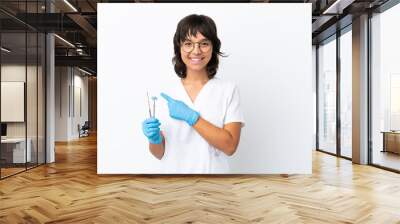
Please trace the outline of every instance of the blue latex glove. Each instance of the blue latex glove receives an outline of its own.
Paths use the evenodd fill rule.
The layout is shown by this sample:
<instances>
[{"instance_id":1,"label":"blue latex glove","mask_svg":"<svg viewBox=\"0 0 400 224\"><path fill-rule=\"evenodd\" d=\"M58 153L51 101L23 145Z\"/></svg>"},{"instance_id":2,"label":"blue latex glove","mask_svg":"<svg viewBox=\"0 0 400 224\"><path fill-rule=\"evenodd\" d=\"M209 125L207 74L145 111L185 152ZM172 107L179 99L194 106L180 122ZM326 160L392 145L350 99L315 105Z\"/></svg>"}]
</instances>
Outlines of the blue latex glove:
<instances>
[{"instance_id":1,"label":"blue latex glove","mask_svg":"<svg viewBox=\"0 0 400 224\"><path fill-rule=\"evenodd\" d=\"M200 114L196 111L187 106L184 102L177 100L174 99L164 93L159 94L168 101L169 114L172 118L180 120L187 122L190 126L193 126L197 121L200 115Z\"/></svg>"},{"instance_id":2,"label":"blue latex glove","mask_svg":"<svg viewBox=\"0 0 400 224\"><path fill-rule=\"evenodd\" d=\"M142 130L144 134L148 139L150 143L155 144L161 144L162 140L162 136L161 135L159 125L160 127L160 122L155 118L149 118L142 122Z\"/></svg>"}]
</instances>

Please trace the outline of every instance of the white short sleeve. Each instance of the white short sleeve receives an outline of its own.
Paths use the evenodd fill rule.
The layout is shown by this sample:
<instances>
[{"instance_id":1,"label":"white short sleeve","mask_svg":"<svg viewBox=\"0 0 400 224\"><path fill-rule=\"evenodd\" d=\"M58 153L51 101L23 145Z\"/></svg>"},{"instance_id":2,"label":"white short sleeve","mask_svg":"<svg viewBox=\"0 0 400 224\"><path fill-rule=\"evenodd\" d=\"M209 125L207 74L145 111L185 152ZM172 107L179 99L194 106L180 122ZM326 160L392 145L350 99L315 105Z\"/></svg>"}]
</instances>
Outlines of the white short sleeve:
<instances>
[{"instance_id":1,"label":"white short sleeve","mask_svg":"<svg viewBox=\"0 0 400 224\"><path fill-rule=\"evenodd\" d=\"M229 97L227 102L228 102L224 119L224 124L230 123L233 122L240 122L242 123L242 127L244 127L245 123L243 114L241 108L239 90L236 85L233 85L233 88L231 88L231 93L227 96Z\"/></svg>"}]
</instances>

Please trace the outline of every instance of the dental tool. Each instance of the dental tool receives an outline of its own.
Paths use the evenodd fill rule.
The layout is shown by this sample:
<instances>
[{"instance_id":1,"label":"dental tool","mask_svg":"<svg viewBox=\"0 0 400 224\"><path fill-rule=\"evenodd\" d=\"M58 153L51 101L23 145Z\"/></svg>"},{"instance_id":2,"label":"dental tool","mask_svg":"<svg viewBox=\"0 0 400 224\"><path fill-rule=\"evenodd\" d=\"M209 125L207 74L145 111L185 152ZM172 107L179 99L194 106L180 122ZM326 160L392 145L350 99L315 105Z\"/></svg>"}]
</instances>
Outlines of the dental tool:
<instances>
[{"instance_id":1,"label":"dental tool","mask_svg":"<svg viewBox=\"0 0 400 224\"><path fill-rule=\"evenodd\" d=\"M154 95L151 99L153 100L153 115L152 113L153 117L155 117L155 103L157 99L156 95L155 97Z\"/></svg>"},{"instance_id":2,"label":"dental tool","mask_svg":"<svg viewBox=\"0 0 400 224\"><path fill-rule=\"evenodd\" d=\"M147 90L147 100L149 112L150 119L152 116L150 104L150 100L149 97L150 99L149 94Z\"/></svg>"}]
</instances>

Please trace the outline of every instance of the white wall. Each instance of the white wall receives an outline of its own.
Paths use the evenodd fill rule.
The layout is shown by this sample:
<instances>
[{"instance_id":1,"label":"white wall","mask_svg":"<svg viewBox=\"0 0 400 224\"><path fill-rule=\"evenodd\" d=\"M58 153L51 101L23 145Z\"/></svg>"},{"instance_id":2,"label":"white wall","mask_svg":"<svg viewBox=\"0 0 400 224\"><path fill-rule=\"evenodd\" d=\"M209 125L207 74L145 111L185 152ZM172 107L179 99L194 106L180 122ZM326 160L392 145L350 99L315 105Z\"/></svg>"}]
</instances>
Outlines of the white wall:
<instances>
[{"instance_id":1,"label":"white wall","mask_svg":"<svg viewBox=\"0 0 400 224\"><path fill-rule=\"evenodd\" d=\"M83 125L84 122L88 120L88 78L81 72L75 68L69 67L56 67L55 96L55 116L56 124L55 131L55 141L67 141L79 138L78 128L78 124ZM77 105L82 105L81 114Z\"/></svg>"},{"instance_id":2,"label":"white wall","mask_svg":"<svg viewBox=\"0 0 400 224\"><path fill-rule=\"evenodd\" d=\"M236 153L229 161L233 173L311 173L314 116L313 111L311 24L311 4L147 4L98 4L98 167L98 173L157 173L158 161L149 153L147 140L142 134L141 123L146 116L146 90L158 90L166 88L177 79L171 61L173 54L173 37L179 20L192 13L209 15L216 22L219 36L222 42L222 51L230 56L221 60L218 76L237 84L241 94L241 104L244 111L246 125L242 130L241 143Z\"/></svg>"},{"instance_id":3,"label":"white wall","mask_svg":"<svg viewBox=\"0 0 400 224\"><path fill-rule=\"evenodd\" d=\"M70 82L68 72L68 67L56 67L55 70L55 141L68 141L68 126L67 122L69 114L68 113L69 104L68 102L69 98L68 93L68 87Z\"/></svg>"},{"instance_id":4,"label":"white wall","mask_svg":"<svg viewBox=\"0 0 400 224\"><path fill-rule=\"evenodd\" d=\"M316 79L316 65L317 61L316 54L316 47L314 44L312 47L312 77L313 99L313 127L314 125L313 132L313 149L316 149L316 137L317 139L316 132L316 96L317 92Z\"/></svg>"},{"instance_id":5,"label":"white wall","mask_svg":"<svg viewBox=\"0 0 400 224\"><path fill-rule=\"evenodd\" d=\"M78 124L83 125L85 121L88 121L88 77L86 76L81 76L85 73L81 73L79 70L75 69L74 72L74 84L73 82L74 89L74 93L72 93L76 95L73 96L74 100L74 108L72 109L73 113L72 112L73 117L71 125L72 126L71 135L75 138L79 137L78 129L77 128Z\"/></svg>"}]
</instances>

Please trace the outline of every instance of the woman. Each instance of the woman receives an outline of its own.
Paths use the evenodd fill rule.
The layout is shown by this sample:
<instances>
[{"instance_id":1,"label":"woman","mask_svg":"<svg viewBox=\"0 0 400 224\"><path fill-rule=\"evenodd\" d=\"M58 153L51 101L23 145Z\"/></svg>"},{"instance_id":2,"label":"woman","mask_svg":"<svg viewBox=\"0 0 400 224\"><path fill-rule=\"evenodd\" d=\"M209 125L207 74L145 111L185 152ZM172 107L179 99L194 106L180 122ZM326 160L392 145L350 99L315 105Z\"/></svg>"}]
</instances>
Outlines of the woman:
<instances>
[{"instance_id":1,"label":"woman","mask_svg":"<svg viewBox=\"0 0 400 224\"><path fill-rule=\"evenodd\" d=\"M245 124L240 107L239 94L237 86L214 77L217 71L219 60L221 43L217 36L217 30L214 21L206 16L193 14L182 19L178 24L174 39L174 49L175 55L173 59L174 69L180 80L168 93L161 93L162 97L167 101L169 116L161 120L163 124L156 118L150 118L145 120L142 125L144 135L148 138L150 152L157 158L161 160L163 167L162 171L166 173L229 173L227 158L235 153L240 139L241 127Z\"/></svg>"}]
</instances>

